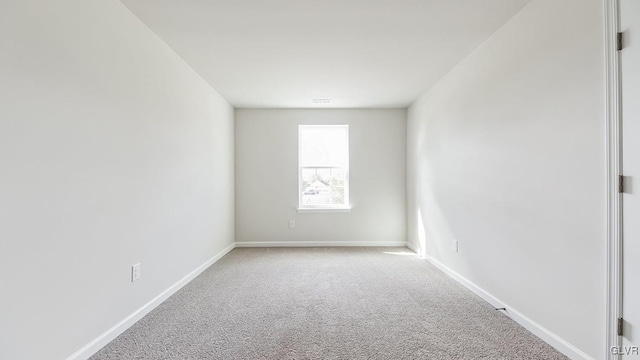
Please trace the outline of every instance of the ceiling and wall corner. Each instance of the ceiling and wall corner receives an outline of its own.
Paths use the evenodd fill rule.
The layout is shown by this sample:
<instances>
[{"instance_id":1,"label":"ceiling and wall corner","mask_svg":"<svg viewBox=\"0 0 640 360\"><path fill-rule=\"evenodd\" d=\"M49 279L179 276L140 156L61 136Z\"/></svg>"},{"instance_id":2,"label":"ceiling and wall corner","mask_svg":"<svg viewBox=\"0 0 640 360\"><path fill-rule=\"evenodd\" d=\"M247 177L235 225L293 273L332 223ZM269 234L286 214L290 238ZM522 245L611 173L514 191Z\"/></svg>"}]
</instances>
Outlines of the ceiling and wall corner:
<instances>
[{"instance_id":1,"label":"ceiling and wall corner","mask_svg":"<svg viewBox=\"0 0 640 360\"><path fill-rule=\"evenodd\" d=\"M308 0L254 1L220 0L214 1L120 0L169 45L236 108L356 108L407 107L446 73L527 4L531 0L442 0L352 1L328 0L321 2ZM331 99L330 103L313 103L316 98Z\"/></svg>"}]
</instances>

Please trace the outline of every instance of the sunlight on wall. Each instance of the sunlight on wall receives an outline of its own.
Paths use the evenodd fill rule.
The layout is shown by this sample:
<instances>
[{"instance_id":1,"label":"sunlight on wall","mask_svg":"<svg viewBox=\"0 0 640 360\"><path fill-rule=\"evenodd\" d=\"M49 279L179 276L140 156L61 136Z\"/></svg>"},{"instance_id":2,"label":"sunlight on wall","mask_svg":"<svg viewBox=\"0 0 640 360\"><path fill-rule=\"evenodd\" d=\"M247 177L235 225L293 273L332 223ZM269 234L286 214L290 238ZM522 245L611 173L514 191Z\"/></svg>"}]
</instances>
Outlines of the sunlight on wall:
<instances>
[{"instance_id":1,"label":"sunlight on wall","mask_svg":"<svg viewBox=\"0 0 640 360\"><path fill-rule=\"evenodd\" d=\"M385 254L403 256L418 256L417 254L412 252L406 251L402 251L398 252L382 252Z\"/></svg>"},{"instance_id":2,"label":"sunlight on wall","mask_svg":"<svg viewBox=\"0 0 640 360\"><path fill-rule=\"evenodd\" d=\"M424 223L423 223L421 210L419 207L417 213L418 234L418 238L419 242L418 247L418 253L420 257L425 257L426 253L426 236Z\"/></svg>"}]
</instances>

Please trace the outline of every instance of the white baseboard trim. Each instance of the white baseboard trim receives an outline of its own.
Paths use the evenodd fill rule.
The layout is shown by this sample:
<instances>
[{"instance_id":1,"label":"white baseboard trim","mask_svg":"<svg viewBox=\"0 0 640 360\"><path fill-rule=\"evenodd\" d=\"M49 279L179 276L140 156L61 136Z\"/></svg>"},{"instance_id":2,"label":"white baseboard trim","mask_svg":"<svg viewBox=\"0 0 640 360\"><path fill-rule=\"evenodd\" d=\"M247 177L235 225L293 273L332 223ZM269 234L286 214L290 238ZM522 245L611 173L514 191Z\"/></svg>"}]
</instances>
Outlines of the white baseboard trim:
<instances>
[{"instance_id":1,"label":"white baseboard trim","mask_svg":"<svg viewBox=\"0 0 640 360\"><path fill-rule=\"evenodd\" d=\"M126 330L172 295L229 252L235 248L235 242L224 249L201 265L137 310L114 326L68 357L66 360L86 360L111 341L121 334Z\"/></svg>"},{"instance_id":2,"label":"white baseboard trim","mask_svg":"<svg viewBox=\"0 0 640 360\"><path fill-rule=\"evenodd\" d=\"M345 242L330 241L326 242L239 242L231 244L140 308L67 358L66 360L86 360L122 333L213 264L236 247L338 247L342 246L383 247L406 247L417 253L417 247L411 243L402 241L368 242L349 241ZM511 307L432 257L425 256L426 260L495 307L505 307L508 316L528 330L573 360L594 360L594 359L560 337Z\"/></svg>"},{"instance_id":3,"label":"white baseboard trim","mask_svg":"<svg viewBox=\"0 0 640 360\"><path fill-rule=\"evenodd\" d=\"M406 243L406 247L413 251L417 254L419 254L419 250L417 246L412 243L407 241Z\"/></svg>"},{"instance_id":4,"label":"white baseboard trim","mask_svg":"<svg viewBox=\"0 0 640 360\"><path fill-rule=\"evenodd\" d=\"M281 241L279 242L236 242L235 247L406 247L407 243L404 241Z\"/></svg>"},{"instance_id":5,"label":"white baseboard trim","mask_svg":"<svg viewBox=\"0 0 640 360\"><path fill-rule=\"evenodd\" d=\"M425 256L425 259L449 276L476 294L495 307L502 307L506 308L506 315L535 335L568 357L573 360L595 360L593 358L557 335L519 312L464 277L454 271L437 260L429 256ZM412 244L406 246L415 251Z\"/></svg>"}]
</instances>

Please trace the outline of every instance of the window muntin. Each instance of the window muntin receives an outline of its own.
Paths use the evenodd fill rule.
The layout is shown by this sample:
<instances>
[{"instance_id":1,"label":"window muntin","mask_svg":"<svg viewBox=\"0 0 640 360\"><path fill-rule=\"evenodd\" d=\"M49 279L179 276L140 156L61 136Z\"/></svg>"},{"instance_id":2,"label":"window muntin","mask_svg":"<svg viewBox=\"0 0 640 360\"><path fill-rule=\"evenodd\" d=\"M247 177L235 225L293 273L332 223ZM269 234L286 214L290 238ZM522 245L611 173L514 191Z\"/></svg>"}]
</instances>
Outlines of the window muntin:
<instances>
[{"instance_id":1,"label":"window muntin","mask_svg":"<svg viewBox=\"0 0 640 360\"><path fill-rule=\"evenodd\" d=\"M348 125L299 125L299 209L344 209L349 207L349 130Z\"/></svg>"}]
</instances>

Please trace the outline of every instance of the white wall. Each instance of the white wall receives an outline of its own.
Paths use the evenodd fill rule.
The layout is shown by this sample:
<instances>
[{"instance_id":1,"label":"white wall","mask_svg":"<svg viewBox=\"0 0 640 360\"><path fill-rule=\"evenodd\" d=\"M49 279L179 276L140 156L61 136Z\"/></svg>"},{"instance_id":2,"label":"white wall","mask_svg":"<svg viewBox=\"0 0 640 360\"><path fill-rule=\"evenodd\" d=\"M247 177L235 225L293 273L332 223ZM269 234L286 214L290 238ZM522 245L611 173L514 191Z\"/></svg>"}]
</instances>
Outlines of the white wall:
<instances>
[{"instance_id":1,"label":"white wall","mask_svg":"<svg viewBox=\"0 0 640 360\"><path fill-rule=\"evenodd\" d=\"M595 0L534 0L409 108L408 115L408 240L427 254L582 351L597 359L604 357L605 219L604 104L602 2ZM453 239L459 240L459 253L452 252Z\"/></svg>"},{"instance_id":2,"label":"white wall","mask_svg":"<svg viewBox=\"0 0 640 360\"><path fill-rule=\"evenodd\" d=\"M386 242L403 243L406 239L406 169L405 165L406 143L406 111L401 109L356 110L265 110L237 109L235 133L236 185L236 242L284 242L328 242L382 244ZM298 213L298 128L299 124L348 124L350 128L350 201L353 209L348 213ZM296 220L296 227L289 230L289 220Z\"/></svg>"},{"instance_id":3,"label":"white wall","mask_svg":"<svg viewBox=\"0 0 640 360\"><path fill-rule=\"evenodd\" d=\"M120 321L233 242L233 108L118 1L62 0L58 1L12 0L0 3L0 223L0 359L64 359ZM142 263L142 278L130 283L130 265Z\"/></svg>"}]
</instances>

